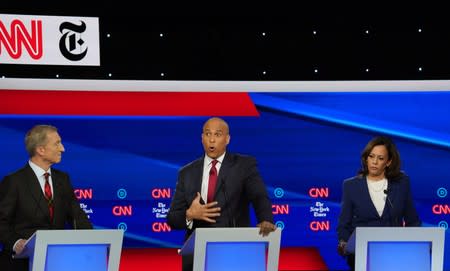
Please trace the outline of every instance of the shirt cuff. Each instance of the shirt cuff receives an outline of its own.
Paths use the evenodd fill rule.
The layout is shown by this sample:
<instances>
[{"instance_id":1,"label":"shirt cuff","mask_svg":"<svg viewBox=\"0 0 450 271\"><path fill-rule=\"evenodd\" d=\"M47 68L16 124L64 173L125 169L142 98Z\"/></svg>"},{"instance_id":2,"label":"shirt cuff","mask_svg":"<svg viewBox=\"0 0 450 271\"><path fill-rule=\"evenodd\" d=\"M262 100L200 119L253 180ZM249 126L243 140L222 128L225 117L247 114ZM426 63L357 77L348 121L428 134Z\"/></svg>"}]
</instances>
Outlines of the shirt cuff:
<instances>
[{"instance_id":1,"label":"shirt cuff","mask_svg":"<svg viewBox=\"0 0 450 271\"><path fill-rule=\"evenodd\" d=\"M187 220L186 218L186 225L188 229L192 229L193 225L193 220Z\"/></svg>"},{"instance_id":2,"label":"shirt cuff","mask_svg":"<svg viewBox=\"0 0 450 271\"><path fill-rule=\"evenodd\" d=\"M14 255L16 254L16 247L17 243L22 239L18 239L14 244L13 247L13 256L12 256L14 259Z\"/></svg>"}]
</instances>

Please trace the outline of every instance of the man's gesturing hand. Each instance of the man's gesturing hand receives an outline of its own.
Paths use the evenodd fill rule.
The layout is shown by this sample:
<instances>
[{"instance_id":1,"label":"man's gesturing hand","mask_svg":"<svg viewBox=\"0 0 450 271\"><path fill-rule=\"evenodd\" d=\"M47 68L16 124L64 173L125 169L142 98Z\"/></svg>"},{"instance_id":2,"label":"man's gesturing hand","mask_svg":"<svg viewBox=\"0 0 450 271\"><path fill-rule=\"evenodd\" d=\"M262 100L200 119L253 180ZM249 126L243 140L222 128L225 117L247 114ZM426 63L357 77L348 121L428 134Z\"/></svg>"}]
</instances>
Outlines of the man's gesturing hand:
<instances>
[{"instance_id":1,"label":"man's gesturing hand","mask_svg":"<svg viewBox=\"0 0 450 271\"><path fill-rule=\"evenodd\" d=\"M186 219L190 221L194 219L199 220L203 220L211 223L215 223L217 221L213 218L220 216L220 207L216 207L218 203L217 201L212 202L202 205L200 201L201 196L199 192L197 192L197 196L195 198L192 202L189 208L186 212Z\"/></svg>"}]
</instances>

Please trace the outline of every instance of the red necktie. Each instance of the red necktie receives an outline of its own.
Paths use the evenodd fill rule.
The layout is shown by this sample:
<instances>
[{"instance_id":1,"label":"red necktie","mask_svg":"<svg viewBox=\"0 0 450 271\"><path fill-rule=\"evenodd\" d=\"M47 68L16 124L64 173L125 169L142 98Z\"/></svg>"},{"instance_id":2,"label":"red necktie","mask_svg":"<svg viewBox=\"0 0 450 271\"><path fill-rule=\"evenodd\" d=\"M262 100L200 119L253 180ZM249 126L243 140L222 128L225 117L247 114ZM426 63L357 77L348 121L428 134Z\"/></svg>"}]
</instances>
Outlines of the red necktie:
<instances>
[{"instance_id":1,"label":"red necktie","mask_svg":"<svg viewBox=\"0 0 450 271\"><path fill-rule=\"evenodd\" d=\"M217 160L213 160L211 164L212 164L209 174L208 192L207 197L207 201L208 203L212 201L213 201L214 197L217 180L217 171L216 167L215 167L218 162Z\"/></svg>"},{"instance_id":2,"label":"red necktie","mask_svg":"<svg viewBox=\"0 0 450 271\"><path fill-rule=\"evenodd\" d=\"M44 190L45 196L46 200L47 199L49 211L50 216L50 220L53 221L53 213L54 209L52 195L52 191L49 182L49 178L50 174L46 172L45 174L44 172L45 184Z\"/></svg>"}]
</instances>

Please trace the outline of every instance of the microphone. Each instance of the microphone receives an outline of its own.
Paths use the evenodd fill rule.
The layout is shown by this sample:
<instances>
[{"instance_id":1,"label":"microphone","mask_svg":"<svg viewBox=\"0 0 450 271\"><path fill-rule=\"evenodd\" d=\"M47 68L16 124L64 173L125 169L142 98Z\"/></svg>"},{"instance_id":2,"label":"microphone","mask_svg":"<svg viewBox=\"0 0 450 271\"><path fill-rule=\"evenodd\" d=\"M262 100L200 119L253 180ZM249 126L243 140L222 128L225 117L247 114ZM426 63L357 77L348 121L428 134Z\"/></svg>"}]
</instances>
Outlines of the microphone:
<instances>
[{"instance_id":1,"label":"microphone","mask_svg":"<svg viewBox=\"0 0 450 271\"><path fill-rule=\"evenodd\" d=\"M393 212L394 206L391 201L389 195L390 191L391 193L391 188L388 188L384 190L384 194L386 194L386 198L390 206L390 211L389 213L391 217L391 221L393 217L394 220L394 226L395 226L399 225L397 223L397 217L393 216ZM392 221L391 222L392 224Z\"/></svg>"},{"instance_id":2,"label":"microphone","mask_svg":"<svg viewBox=\"0 0 450 271\"><path fill-rule=\"evenodd\" d=\"M224 195L225 201L224 206L226 203L227 207L226 209L228 217L229 218L228 223L230 227L236 227L235 219L234 216L231 215L230 206L227 204L229 203L228 198L226 186L226 181L225 183L224 178L221 178L222 182L222 190ZM231 218L231 222L230 220Z\"/></svg>"},{"instance_id":3,"label":"microphone","mask_svg":"<svg viewBox=\"0 0 450 271\"><path fill-rule=\"evenodd\" d=\"M386 189L382 192L384 192L385 195L386 193L386 197L391 208L393 209L393 205L390 199L388 194L390 193L391 189Z\"/></svg>"}]
</instances>

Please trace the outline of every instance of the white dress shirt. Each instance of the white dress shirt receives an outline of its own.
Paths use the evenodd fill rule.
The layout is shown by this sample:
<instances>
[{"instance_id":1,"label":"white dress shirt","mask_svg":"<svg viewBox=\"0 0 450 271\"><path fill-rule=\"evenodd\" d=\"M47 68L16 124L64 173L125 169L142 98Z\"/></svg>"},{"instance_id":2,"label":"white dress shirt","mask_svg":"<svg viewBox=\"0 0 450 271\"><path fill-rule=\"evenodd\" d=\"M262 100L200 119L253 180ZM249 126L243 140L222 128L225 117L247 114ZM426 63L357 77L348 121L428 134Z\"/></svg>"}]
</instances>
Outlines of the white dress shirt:
<instances>
[{"instance_id":1,"label":"white dress shirt","mask_svg":"<svg viewBox=\"0 0 450 271\"><path fill-rule=\"evenodd\" d=\"M45 171L45 170L41 168L30 160L29 163L30 166L37 177L39 181L39 183L44 194L45 196L45 179L44 174L47 172L50 174L49 179L49 183L51 188L52 194L53 196L54 194L52 179L51 169L50 167L48 171Z\"/></svg>"}]
</instances>

